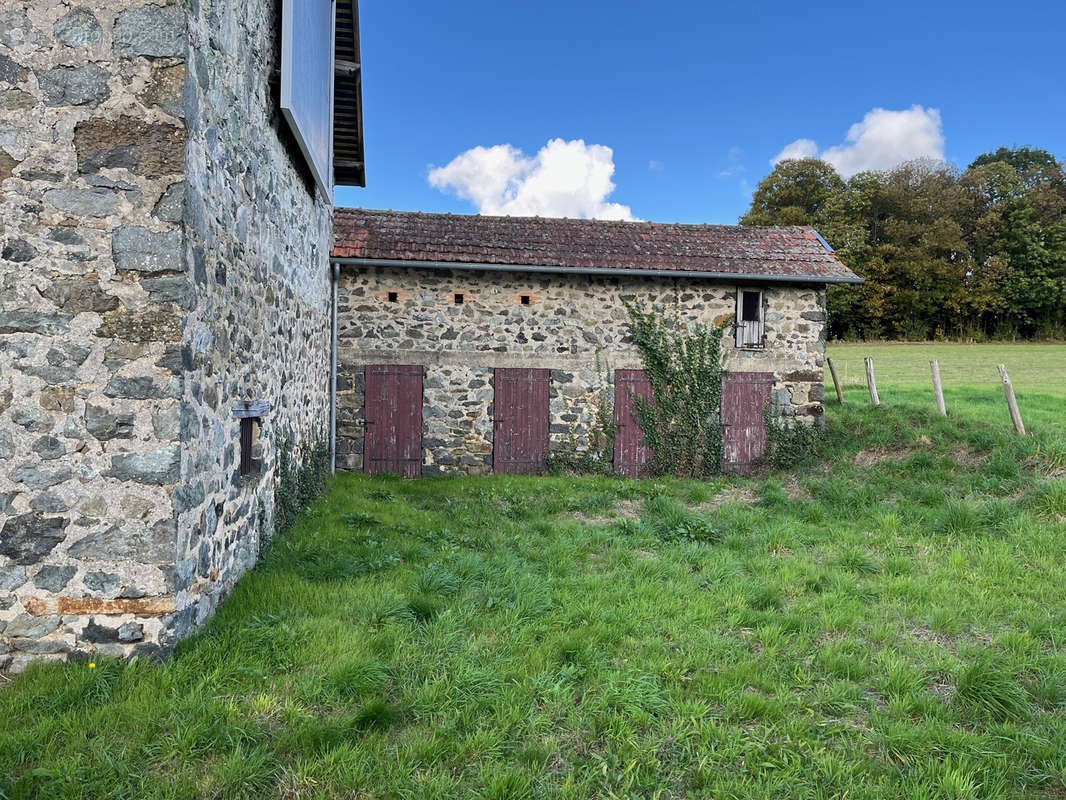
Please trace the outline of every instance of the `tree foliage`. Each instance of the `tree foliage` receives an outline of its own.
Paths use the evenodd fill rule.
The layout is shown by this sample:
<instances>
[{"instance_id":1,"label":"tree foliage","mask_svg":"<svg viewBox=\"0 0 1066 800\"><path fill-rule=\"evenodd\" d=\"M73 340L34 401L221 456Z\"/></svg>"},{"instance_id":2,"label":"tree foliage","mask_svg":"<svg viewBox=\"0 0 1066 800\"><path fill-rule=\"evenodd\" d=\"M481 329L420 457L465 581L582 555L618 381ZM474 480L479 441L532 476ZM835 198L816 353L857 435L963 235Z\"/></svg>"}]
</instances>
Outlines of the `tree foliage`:
<instances>
[{"instance_id":1,"label":"tree foliage","mask_svg":"<svg viewBox=\"0 0 1066 800\"><path fill-rule=\"evenodd\" d=\"M784 160L760 183L741 225L812 225L835 247L843 262L867 280L861 287L831 287L827 298L831 336L843 338L885 338L915 340L948 337L974 338L1061 337L1066 333L1066 171L1050 152L1034 148L1002 148L980 156L964 171L939 163L909 162L886 172L862 172L844 182L830 165L816 159Z\"/></svg>"}]
</instances>

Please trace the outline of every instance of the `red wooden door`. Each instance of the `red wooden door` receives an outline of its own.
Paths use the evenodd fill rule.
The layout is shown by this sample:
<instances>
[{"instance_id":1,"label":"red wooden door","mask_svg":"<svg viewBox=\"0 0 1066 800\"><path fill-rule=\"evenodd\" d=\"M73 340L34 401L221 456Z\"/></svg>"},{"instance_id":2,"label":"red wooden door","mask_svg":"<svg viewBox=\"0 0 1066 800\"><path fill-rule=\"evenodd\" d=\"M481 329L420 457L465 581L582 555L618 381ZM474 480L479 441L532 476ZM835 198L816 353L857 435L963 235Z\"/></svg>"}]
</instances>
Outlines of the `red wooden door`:
<instances>
[{"instance_id":1,"label":"red wooden door","mask_svg":"<svg viewBox=\"0 0 1066 800\"><path fill-rule=\"evenodd\" d=\"M653 453L646 443L643 431L640 425L636 397L649 401L652 396L651 384L644 370L632 369L616 369L614 375L615 396L614 409L615 439L614 444L614 467L617 472L633 478L648 476L653 458Z\"/></svg>"},{"instance_id":2,"label":"red wooden door","mask_svg":"<svg viewBox=\"0 0 1066 800\"><path fill-rule=\"evenodd\" d=\"M549 416L549 386L550 374L548 369L498 368L494 374L494 472L498 474L527 474L543 470L548 450Z\"/></svg>"},{"instance_id":3,"label":"red wooden door","mask_svg":"<svg viewBox=\"0 0 1066 800\"><path fill-rule=\"evenodd\" d=\"M370 474L393 473L409 478L420 477L422 464L423 366L372 365L365 368L365 414L364 471Z\"/></svg>"},{"instance_id":4,"label":"red wooden door","mask_svg":"<svg viewBox=\"0 0 1066 800\"><path fill-rule=\"evenodd\" d=\"M758 372L727 372L723 377L721 408L721 420L723 427L723 468L741 473L748 472L752 463L764 454L767 440L764 417L764 409L769 402L774 380L772 373Z\"/></svg>"}]
</instances>

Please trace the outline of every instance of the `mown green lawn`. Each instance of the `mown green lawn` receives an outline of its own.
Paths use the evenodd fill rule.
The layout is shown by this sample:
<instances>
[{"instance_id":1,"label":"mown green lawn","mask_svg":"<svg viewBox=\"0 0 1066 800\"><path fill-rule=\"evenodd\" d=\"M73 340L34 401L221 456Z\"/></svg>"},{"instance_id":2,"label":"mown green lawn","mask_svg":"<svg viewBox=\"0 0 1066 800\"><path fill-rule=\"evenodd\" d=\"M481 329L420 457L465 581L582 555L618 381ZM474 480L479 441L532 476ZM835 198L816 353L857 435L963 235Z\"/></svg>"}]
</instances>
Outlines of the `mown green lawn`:
<instances>
[{"instance_id":1,"label":"mown green lawn","mask_svg":"<svg viewBox=\"0 0 1066 800\"><path fill-rule=\"evenodd\" d=\"M581 478L374 479L346 474L239 585L216 619L166 664L99 662L33 667L0 693L0 796L64 798L681 798L1057 798L1066 792L1066 437L1050 426L1021 441L1004 429L894 405L871 411L857 403L831 408L825 453L793 475L712 483Z\"/></svg>"},{"instance_id":2,"label":"mown green lawn","mask_svg":"<svg viewBox=\"0 0 1066 800\"><path fill-rule=\"evenodd\" d=\"M831 342L826 354L833 359L844 387L846 402L869 403L863 359L868 356L873 357L879 395L882 402L911 404L917 407L935 408L929 361L935 358L939 363L947 407L951 413L996 424L1009 425L1010 421L997 365L1004 364L1012 381L1024 423L1066 426L1066 344L855 343ZM826 370L827 397L835 399L830 376Z\"/></svg>"}]
</instances>

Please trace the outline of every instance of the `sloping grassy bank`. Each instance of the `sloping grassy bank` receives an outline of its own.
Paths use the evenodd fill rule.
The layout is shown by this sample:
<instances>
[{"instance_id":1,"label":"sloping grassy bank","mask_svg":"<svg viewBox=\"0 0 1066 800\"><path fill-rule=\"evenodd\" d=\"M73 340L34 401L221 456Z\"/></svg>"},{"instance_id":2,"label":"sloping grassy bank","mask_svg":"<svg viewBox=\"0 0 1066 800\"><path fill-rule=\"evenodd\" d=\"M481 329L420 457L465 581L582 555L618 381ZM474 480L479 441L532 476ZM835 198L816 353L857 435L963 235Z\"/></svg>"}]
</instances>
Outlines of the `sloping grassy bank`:
<instances>
[{"instance_id":1,"label":"sloping grassy bank","mask_svg":"<svg viewBox=\"0 0 1066 800\"><path fill-rule=\"evenodd\" d=\"M242 583L214 621L166 664L97 662L32 668L0 694L0 796L57 798L610 797L1061 797L1066 790L1066 477L1066 441L1057 429L1035 426L1035 436L1019 441L1002 426L988 426L900 406L873 409L832 407L824 452L794 473L710 483L555 477L402 481L345 474Z\"/></svg>"}]
</instances>

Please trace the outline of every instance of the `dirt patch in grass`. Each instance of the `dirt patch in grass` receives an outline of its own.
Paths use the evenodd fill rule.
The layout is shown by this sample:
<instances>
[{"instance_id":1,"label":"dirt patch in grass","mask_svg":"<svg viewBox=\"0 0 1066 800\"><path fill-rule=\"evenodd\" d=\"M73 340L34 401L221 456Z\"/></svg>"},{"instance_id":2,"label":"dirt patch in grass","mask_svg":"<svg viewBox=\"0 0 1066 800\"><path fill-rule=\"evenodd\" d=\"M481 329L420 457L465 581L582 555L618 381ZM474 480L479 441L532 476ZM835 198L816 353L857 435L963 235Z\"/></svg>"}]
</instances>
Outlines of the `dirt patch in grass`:
<instances>
[{"instance_id":1,"label":"dirt patch in grass","mask_svg":"<svg viewBox=\"0 0 1066 800\"><path fill-rule=\"evenodd\" d=\"M934 682L926 686L926 690L935 696L943 703L950 703L954 696L955 692L954 686L945 676L938 676Z\"/></svg>"},{"instance_id":2,"label":"dirt patch in grass","mask_svg":"<svg viewBox=\"0 0 1066 800\"><path fill-rule=\"evenodd\" d=\"M914 448L903 448L891 450L883 448L870 448L858 452L853 459L853 463L857 466L866 468L876 466L883 463L899 463L907 459L916 452Z\"/></svg>"},{"instance_id":3,"label":"dirt patch in grass","mask_svg":"<svg viewBox=\"0 0 1066 800\"><path fill-rule=\"evenodd\" d=\"M582 512L575 512L573 515L576 520L587 525L607 525L622 519L640 519L640 505L634 500L621 500L611 509L602 514L586 514Z\"/></svg>"},{"instance_id":4,"label":"dirt patch in grass","mask_svg":"<svg viewBox=\"0 0 1066 800\"><path fill-rule=\"evenodd\" d=\"M955 462L961 466L968 467L978 466L985 463L988 458L987 454L978 452L965 445L960 445L953 449L950 455Z\"/></svg>"},{"instance_id":5,"label":"dirt patch in grass","mask_svg":"<svg viewBox=\"0 0 1066 800\"><path fill-rule=\"evenodd\" d=\"M796 476L790 476L783 486L783 489L790 500L796 501L809 502L813 501L813 497L800 483Z\"/></svg>"},{"instance_id":6,"label":"dirt patch in grass","mask_svg":"<svg viewBox=\"0 0 1066 800\"><path fill-rule=\"evenodd\" d=\"M719 493L711 500L694 506L692 510L696 512L711 512L728 503L736 503L752 505L758 502L759 498L755 490L749 487L730 487Z\"/></svg>"},{"instance_id":7,"label":"dirt patch in grass","mask_svg":"<svg viewBox=\"0 0 1066 800\"><path fill-rule=\"evenodd\" d=\"M916 625L909 630L912 640L920 644L934 645L953 653L957 651L958 645L957 637L952 636L938 632L924 625Z\"/></svg>"}]
</instances>

